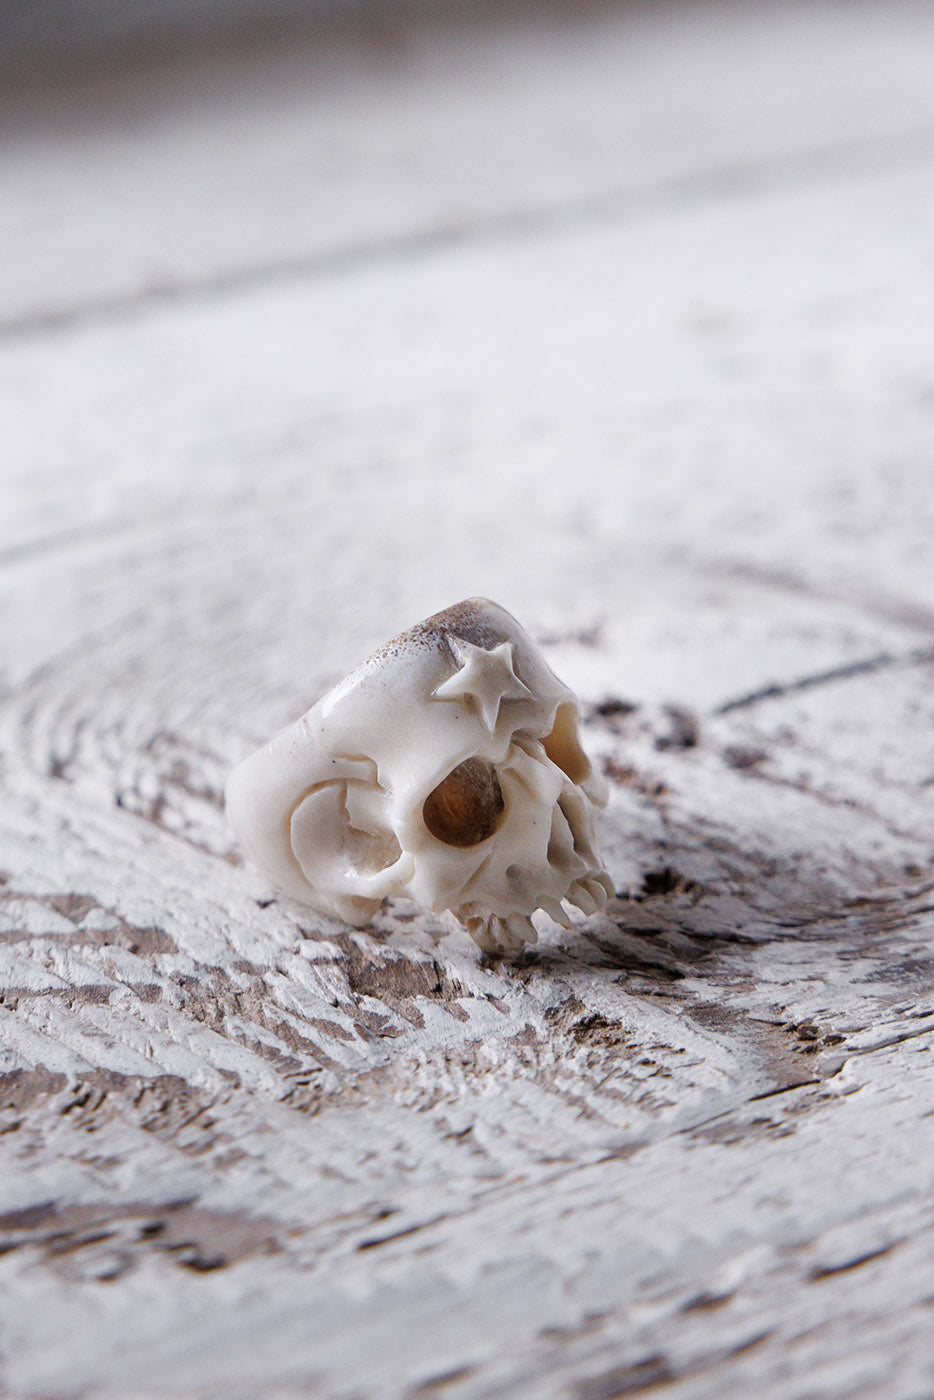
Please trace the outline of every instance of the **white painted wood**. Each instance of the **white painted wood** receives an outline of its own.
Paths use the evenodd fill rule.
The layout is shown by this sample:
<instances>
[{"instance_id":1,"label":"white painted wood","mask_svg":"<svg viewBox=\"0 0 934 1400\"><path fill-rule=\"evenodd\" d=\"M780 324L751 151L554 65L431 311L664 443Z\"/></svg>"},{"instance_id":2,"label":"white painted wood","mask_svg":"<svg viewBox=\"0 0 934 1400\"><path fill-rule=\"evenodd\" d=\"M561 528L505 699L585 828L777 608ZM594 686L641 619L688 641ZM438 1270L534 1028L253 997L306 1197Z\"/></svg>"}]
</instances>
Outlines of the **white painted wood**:
<instances>
[{"instance_id":1,"label":"white painted wood","mask_svg":"<svg viewBox=\"0 0 934 1400\"><path fill-rule=\"evenodd\" d=\"M0 240L15 253L0 266L0 327L11 333L125 312L141 293L155 304L191 293L224 297L243 285L265 285L355 267L363 257L416 258L430 247L525 236L538 227L644 217L717 197L929 162L934 143L930 76L934 15L925 0L749 5L739 0L669 4L660 19L652 6L587 6L549 13L412 26L393 5L369 46L354 39L194 59L174 74L162 64L92 73L76 96L31 90L7 103L0 134Z\"/></svg>"},{"instance_id":2,"label":"white painted wood","mask_svg":"<svg viewBox=\"0 0 934 1400\"><path fill-rule=\"evenodd\" d=\"M571 1397L891 1397L912 1400L931 1391L934 810L931 169L926 153L930 11L907 5L733 7L629 10L553 30L520 20L461 36L425 29L402 79L391 57L343 59L321 90L303 95L260 64L241 117L220 119L230 73L197 99L165 77L148 127L117 141L85 112L73 137L95 168L73 202L49 203L67 144L50 132L8 139L25 229L56 219L63 257L44 286L50 231L5 265L11 318L30 320L0 346L3 448L0 690L0 1387L15 1397ZM516 964L485 964L462 930L397 901L360 933L279 900L235 852L217 801L228 768L394 630L475 591L512 608L591 707L585 735L612 780L603 842L621 897L568 934L543 921L540 948ZM303 253L403 238L407 251L162 302L146 293L146 220L175 162L226 189L171 251L171 277L197 285L294 256L233 135L263 132L283 103L289 130L349 128L360 151L392 146L400 213L383 215L386 181L355 157L322 242L296 194ZM611 162L573 132L605 135L611 82L649 53L654 81L620 88L654 135L639 188L686 180L692 198L605 201ZM477 171L485 238L428 247L413 236L442 226L452 131ZM133 144L153 140L149 179L127 182ZM570 219L511 222L544 195ZM121 316L57 313L118 296ZM733 161L753 172L741 187L711 177ZM217 240L232 208L254 231ZM718 93L707 124L695 93Z\"/></svg>"}]
</instances>

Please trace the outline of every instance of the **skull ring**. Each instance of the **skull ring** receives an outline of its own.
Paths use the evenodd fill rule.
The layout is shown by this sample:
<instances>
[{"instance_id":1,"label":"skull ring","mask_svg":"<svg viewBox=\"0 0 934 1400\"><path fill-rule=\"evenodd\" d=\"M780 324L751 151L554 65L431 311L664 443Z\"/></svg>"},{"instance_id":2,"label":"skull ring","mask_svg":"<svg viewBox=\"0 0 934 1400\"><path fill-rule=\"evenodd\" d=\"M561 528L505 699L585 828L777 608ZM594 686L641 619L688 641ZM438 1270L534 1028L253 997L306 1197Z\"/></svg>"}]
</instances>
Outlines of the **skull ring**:
<instances>
[{"instance_id":1,"label":"skull ring","mask_svg":"<svg viewBox=\"0 0 934 1400\"><path fill-rule=\"evenodd\" d=\"M578 697L556 678L527 634L507 611L486 599L473 598L432 616L385 644L285 730L234 769L225 788L229 818L244 851L285 894L360 927L369 921L386 895L406 895L432 911L451 910L484 952L513 954L538 937L530 917L538 908L567 927L563 900L589 915L605 905L614 888L594 849L594 815L607 800L606 783L581 748Z\"/></svg>"}]
</instances>

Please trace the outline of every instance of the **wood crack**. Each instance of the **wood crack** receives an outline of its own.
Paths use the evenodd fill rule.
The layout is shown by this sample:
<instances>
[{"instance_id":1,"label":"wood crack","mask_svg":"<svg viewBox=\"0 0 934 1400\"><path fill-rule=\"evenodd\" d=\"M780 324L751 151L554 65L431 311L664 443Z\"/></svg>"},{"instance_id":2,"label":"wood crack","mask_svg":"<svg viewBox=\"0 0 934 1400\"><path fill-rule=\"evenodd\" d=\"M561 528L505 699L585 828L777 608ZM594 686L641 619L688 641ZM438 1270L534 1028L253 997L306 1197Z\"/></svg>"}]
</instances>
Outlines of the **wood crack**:
<instances>
[{"instance_id":1,"label":"wood crack","mask_svg":"<svg viewBox=\"0 0 934 1400\"><path fill-rule=\"evenodd\" d=\"M118 323L176 305L221 301L233 295L300 280L349 276L366 269L425 259L460 247L512 239L560 235L597 223L651 219L681 209L856 177L871 178L895 169L925 167L934 159L934 130L920 129L886 137L795 152L756 163L737 162L675 178L641 191L627 186L580 199L481 216L303 256L231 268L213 274L152 283L123 292L0 320L0 343L48 337L93 325Z\"/></svg>"},{"instance_id":2,"label":"wood crack","mask_svg":"<svg viewBox=\"0 0 934 1400\"><path fill-rule=\"evenodd\" d=\"M713 710L714 715L722 715L753 706L767 700L782 698L789 695L862 676L894 668L928 664L934 661L934 647L916 648L901 654L885 652L834 668L804 676L786 683L774 683L740 697L722 703Z\"/></svg>"}]
</instances>

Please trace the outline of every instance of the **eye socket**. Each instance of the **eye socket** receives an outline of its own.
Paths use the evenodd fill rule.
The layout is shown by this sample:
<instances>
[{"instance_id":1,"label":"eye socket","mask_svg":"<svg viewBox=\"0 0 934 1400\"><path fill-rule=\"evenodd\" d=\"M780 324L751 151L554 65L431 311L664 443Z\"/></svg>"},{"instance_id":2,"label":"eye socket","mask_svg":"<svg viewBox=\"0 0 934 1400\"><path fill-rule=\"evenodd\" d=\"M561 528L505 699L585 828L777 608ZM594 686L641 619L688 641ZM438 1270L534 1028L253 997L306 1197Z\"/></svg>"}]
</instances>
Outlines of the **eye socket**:
<instances>
[{"instance_id":1,"label":"eye socket","mask_svg":"<svg viewBox=\"0 0 934 1400\"><path fill-rule=\"evenodd\" d=\"M455 847L471 847L488 839L499 827L506 806L494 766L485 760L469 758L453 769L429 795L423 804L423 819L429 832L444 844Z\"/></svg>"},{"instance_id":2,"label":"eye socket","mask_svg":"<svg viewBox=\"0 0 934 1400\"><path fill-rule=\"evenodd\" d=\"M574 784L579 785L586 779L590 771L590 763L577 738L577 711L573 704L567 703L559 706L552 731L543 741L543 746L549 759L559 767Z\"/></svg>"}]
</instances>

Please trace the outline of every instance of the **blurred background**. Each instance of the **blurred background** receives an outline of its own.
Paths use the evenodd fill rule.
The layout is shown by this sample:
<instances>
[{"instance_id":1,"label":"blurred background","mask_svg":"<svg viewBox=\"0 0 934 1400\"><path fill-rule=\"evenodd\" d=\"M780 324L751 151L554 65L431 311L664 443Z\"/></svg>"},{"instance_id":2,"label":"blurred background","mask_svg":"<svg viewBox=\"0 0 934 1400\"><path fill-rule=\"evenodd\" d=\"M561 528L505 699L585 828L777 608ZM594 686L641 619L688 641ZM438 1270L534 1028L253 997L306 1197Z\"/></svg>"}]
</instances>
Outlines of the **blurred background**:
<instances>
[{"instance_id":1,"label":"blurred background","mask_svg":"<svg viewBox=\"0 0 934 1400\"><path fill-rule=\"evenodd\" d=\"M138 807L152 778L153 734L172 732L192 763L214 754L217 771L299 710L385 636L465 595L487 593L511 609L552 649L556 666L592 700L610 694L713 708L752 688L930 638L934 619L933 474L934 10L926 0L658 0L654 3L137 3L6 0L0 7L0 394L4 426L1 568L13 606L0 666L17 704L17 740L38 764Z\"/></svg>"}]
</instances>

